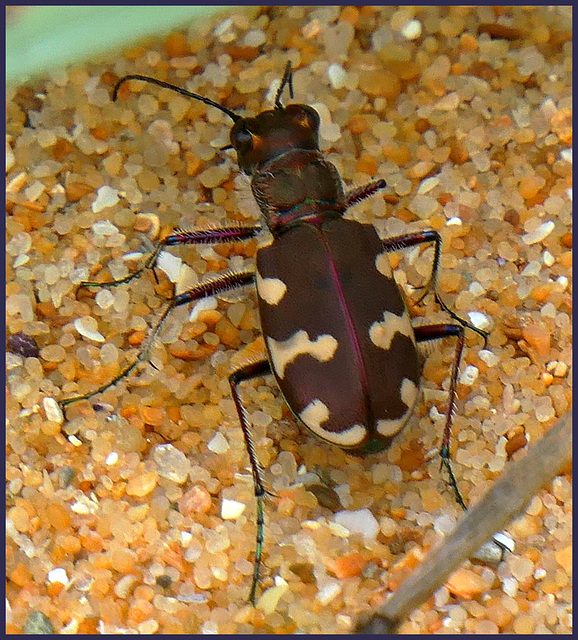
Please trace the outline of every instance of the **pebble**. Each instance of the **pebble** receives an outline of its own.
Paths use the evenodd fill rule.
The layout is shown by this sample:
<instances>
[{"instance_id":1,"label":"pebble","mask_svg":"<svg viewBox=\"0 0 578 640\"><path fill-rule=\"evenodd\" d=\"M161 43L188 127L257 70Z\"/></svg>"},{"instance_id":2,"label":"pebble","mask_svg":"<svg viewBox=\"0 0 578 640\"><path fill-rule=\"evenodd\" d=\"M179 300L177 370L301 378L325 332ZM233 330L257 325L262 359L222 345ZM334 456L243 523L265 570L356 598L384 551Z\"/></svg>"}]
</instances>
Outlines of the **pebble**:
<instances>
[{"instance_id":1,"label":"pebble","mask_svg":"<svg viewBox=\"0 0 578 640\"><path fill-rule=\"evenodd\" d=\"M469 600L485 592L489 589L488 583L476 573L466 568L462 567L451 575L445 585L452 594L465 600Z\"/></svg>"},{"instance_id":2,"label":"pebble","mask_svg":"<svg viewBox=\"0 0 578 640\"><path fill-rule=\"evenodd\" d=\"M47 397L43 399L43 405L45 412L47 420L60 424L63 424L64 418L62 410L59 404L52 398Z\"/></svg>"},{"instance_id":3,"label":"pebble","mask_svg":"<svg viewBox=\"0 0 578 640\"><path fill-rule=\"evenodd\" d=\"M530 245L535 244L542 241L553 231L555 227L555 223L552 221L548 221L541 224L531 232L522 235L522 240L525 244Z\"/></svg>"},{"instance_id":4,"label":"pebble","mask_svg":"<svg viewBox=\"0 0 578 640\"><path fill-rule=\"evenodd\" d=\"M472 365L467 365L461 374L459 380L460 383L468 386L472 386L475 382L478 377L479 373L478 368Z\"/></svg>"},{"instance_id":5,"label":"pebble","mask_svg":"<svg viewBox=\"0 0 578 640\"><path fill-rule=\"evenodd\" d=\"M55 633L54 628L48 617L43 612L32 610L28 616L24 628L24 634L31 635L42 635L49 634L51 635Z\"/></svg>"},{"instance_id":6,"label":"pebble","mask_svg":"<svg viewBox=\"0 0 578 640\"><path fill-rule=\"evenodd\" d=\"M7 341L7 349L12 352L25 357L38 357L40 352L37 343L32 337L20 332L8 336Z\"/></svg>"},{"instance_id":7,"label":"pebble","mask_svg":"<svg viewBox=\"0 0 578 640\"><path fill-rule=\"evenodd\" d=\"M96 197L91 206L93 212L98 213L104 209L116 205L120 200L119 195L117 190L108 186L104 186L98 189Z\"/></svg>"},{"instance_id":8,"label":"pebble","mask_svg":"<svg viewBox=\"0 0 578 640\"><path fill-rule=\"evenodd\" d=\"M194 516L195 513L207 513L210 509L212 505L212 499L210 494L204 486L200 485L195 485L188 490L179 500L179 512L186 516Z\"/></svg>"},{"instance_id":9,"label":"pebble","mask_svg":"<svg viewBox=\"0 0 578 640\"><path fill-rule=\"evenodd\" d=\"M550 333L544 325L532 323L529 323L522 327L522 335L529 345L533 347L540 356L545 357L550 353L551 343Z\"/></svg>"},{"instance_id":10,"label":"pebble","mask_svg":"<svg viewBox=\"0 0 578 640\"><path fill-rule=\"evenodd\" d=\"M97 330L98 325L97 320L91 316L82 316L74 320L73 325L80 335L88 339L101 343L106 342L106 338Z\"/></svg>"},{"instance_id":11,"label":"pebble","mask_svg":"<svg viewBox=\"0 0 578 640\"><path fill-rule=\"evenodd\" d=\"M158 479L158 474L155 470L150 472L146 472L130 478L127 484L126 493L131 496L142 497L149 494L155 489Z\"/></svg>"},{"instance_id":12,"label":"pebble","mask_svg":"<svg viewBox=\"0 0 578 640\"><path fill-rule=\"evenodd\" d=\"M289 587L288 583L283 579L279 577L276 577L276 585L266 590L259 598L256 605L256 608L262 611L267 615L274 613L283 595L288 591Z\"/></svg>"},{"instance_id":13,"label":"pebble","mask_svg":"<svg viewBox=\"0 0 578 640\"><path fill-rule=\"evenodd\" d=\"M208 442L207 447L212 452L219 454L223 454L227 452L230 447L228 442L221 432L217 432L213 438Z\"/></svg>"},{"instance_id":14,"label":"pebble","mask_svg":"<svg viewBox=\"0 0 578 640\"><path fill-rule=\"evenodd\" d=\"M341 584L337 582L329 582L322 587L316 594L316 599L324 606L326 606L340 594L342 590Z\"/></svg>"},{"instance_id":15,"label":"pebble","mask_svg":"<svg viewBox=\"0 0 578 640\"><path fill-rule=\"evenodd\" d=\"M468 316L472 324L476 327L483 330L488 329L491 325L491 323L487 316L484 313L476 311L471 311L473 312L468 312Z\"/></svg>"},{"instance_id":16,"label":"pebble","mask_svg":"<svg viewBox=\"0 0 578 640\"><path fill-rule=\"evenodd\" d=\"M357 511L349 511L343 510L334 514L334 522L338 525L344 527L352 533L361 533L366 539L370 540L375 539L379 531L379 523L369 509L362 509Z\"/></svg>"},{"instance_id":17,"label":"pebble","mask_svg":"<svg viewBox=\"0 0 578 640\"><path fill-rule=\"evenodd\" d=\"M225 498L223 498L221 505L221 517L225 520L235 520L244 512L246 508L246 504L238 501Z\"/></svg>"},{"instance_id":18,"label":"pebble","mask_svg":"<svg viewBox=\"0 0 578 640\"><path fill-rule=\"evenodd\" d=\"M422 32L422 25L420 21L416 19L414 19L405 24L401 29L401 33L406 39L411 40L416 40L421 36Z\"/></svg>"},{"instance_id":19,"label":"pebble","mask_svg":"<svg viewBox=\"0 0 578 640\"><path fill-rule=\"evenodd\" d=\"M333 89L340 89L344 87L347 77L347 73L345 69L340 65L336 63L329 64L327 71L327 75L329 79L331 85Z\"/></svg>"},{"instance_id":20,"label":"pebble","mask_svg":"<svg viewBox=\"0 0 578 640\"><path fill-rule=\"evenodd\" d=\"M430 218L437 210L440 206L436 198L426 195L418 194L409 202L408 209L420 218L425 219Z\"/></svg>"},{"instance_id":21,"label":"pebble","mask_svg":"<svg viewBox=\"0 0 578 640\"><path fill-rule=\"evenodd\" d=\"M191 463L184 453L171 444L162 444L156 446L153 450L153 458L157 465L158 474L162 477L166 478L179 484L183 484L187 480L191 467Z\"/></svg>"},{"instance_id":22,"label":"pebble","mask_svg":"<svg viewBox=\"0 0 578 640\"><path fill-rule=\"evenodd\" d=\"M56 568L49 571L47 577L48 582L51 583L56 582L60 583L64 585L68 585L69 580L65 569L61 568Z\"/></svg>"}]
</instances>

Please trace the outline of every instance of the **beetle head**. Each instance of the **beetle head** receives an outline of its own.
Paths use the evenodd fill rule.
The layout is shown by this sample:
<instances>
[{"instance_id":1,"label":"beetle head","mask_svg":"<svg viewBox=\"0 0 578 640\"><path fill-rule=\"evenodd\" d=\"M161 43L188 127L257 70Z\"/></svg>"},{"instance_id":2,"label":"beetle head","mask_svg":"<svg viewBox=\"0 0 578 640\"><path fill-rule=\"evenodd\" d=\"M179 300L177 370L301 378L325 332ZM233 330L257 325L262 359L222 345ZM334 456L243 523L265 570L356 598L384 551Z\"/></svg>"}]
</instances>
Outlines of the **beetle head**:
<instances>
[{"instance_id":1,"label":"beetle head","mask_svg":"<svg viewBox=\"0 0 578 640\"><path fill-rule=\"evenodd\" d=\"M237 151L239 167L244 173L251 175L268 161L292 149L319 150L318 136L320 120L319 114L311 106L299 104L292 104L285 107L281 106L261 113L254 117L242 118L235 123L231 131L230 138L232 147Z\"/></svg>"}]
</instances>

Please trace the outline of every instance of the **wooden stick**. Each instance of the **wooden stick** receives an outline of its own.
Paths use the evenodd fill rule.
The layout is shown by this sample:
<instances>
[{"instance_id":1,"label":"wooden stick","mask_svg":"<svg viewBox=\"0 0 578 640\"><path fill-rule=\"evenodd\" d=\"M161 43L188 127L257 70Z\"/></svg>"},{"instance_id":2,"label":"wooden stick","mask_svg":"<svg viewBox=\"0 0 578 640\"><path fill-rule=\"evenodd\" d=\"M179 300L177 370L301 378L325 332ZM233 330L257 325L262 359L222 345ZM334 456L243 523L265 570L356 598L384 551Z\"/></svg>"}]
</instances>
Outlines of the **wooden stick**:
<instances>
[{"instance_id":1,"label":"wooden stick","mask_svg":"<svg viewBox=\"0 0 578 640\"><path fill-rule=\"evenodd\" d=\"M466 512L453 532L431 550L422 563L375 613L365 615L358 621L354 633L376 634L395 633L400 623L416 608L425 602L447 579L456 569L496 533L500 531L522 512L533 496L571 462L572 456L572 418L569 412L559 420L553 428L530 449L524 458L509 465L506 472L477 504Z\"/></svg>"}]
</instances>

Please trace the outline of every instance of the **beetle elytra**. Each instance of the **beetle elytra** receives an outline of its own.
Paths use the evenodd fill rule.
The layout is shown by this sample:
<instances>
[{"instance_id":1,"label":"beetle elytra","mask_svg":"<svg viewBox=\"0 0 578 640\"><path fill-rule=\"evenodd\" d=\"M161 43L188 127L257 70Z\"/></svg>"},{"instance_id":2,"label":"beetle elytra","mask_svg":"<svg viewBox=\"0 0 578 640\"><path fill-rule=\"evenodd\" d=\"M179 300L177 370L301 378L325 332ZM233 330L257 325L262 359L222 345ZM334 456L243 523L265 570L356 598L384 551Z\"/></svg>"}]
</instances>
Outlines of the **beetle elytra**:
<instances>
[{"instance_id":1,"label":"beetle elytra","mask_svg":"<svg viewBox=\"0 0 578 640\"><path fill-rule=\"evenodd\" d=\"M456 499L465 508L450 464L449 443L459 364L464 344L464 327L469 327L486 338L486 334L451 312L436 292L436 278L441 256L441 236L432 229L381 240L373 226L343 217L350 207L387 187L383 179L346 192L337 170L319 150L319 115L312 107L301 104L282 105L281 97L287 86L292 97L292 65L288 64L275 97L274 108L246 118L209 99L146 76L132 75L122 78L115 87L114 99L122 83L136 79L168 88L221 110L234 121L229 144L237 153L239 168L251 178L251 189L273 240L257 251L256 269L230 272L173 297L148 340L149 347L173 308L241 286L255 283L266 353L232 371L229 379L250 460L257 502L257 539L250 601L255 602L263 548L265 483L251 437L251 427L237 389L241 382L272 373L295 417L321 440L360 455L384 450L407 423L417 402L421 372L417 344L452 336L457 339L441 453ZM432 291L439 305L454 319L453 323L413 326L402 294L395 281L388 261L388 253L427 243L434 243L433 269L419 301ZM236 225L219 229L187 231L179 228L160 242L141 270L111 284L127 282L154 265L162 249L173 245L237 242L256 237L263 227ZM62 400L63 406L102 392L130 373L146 357L146 345L136 361L105 385L87 394Z\"/></svg>"}]
</instances>

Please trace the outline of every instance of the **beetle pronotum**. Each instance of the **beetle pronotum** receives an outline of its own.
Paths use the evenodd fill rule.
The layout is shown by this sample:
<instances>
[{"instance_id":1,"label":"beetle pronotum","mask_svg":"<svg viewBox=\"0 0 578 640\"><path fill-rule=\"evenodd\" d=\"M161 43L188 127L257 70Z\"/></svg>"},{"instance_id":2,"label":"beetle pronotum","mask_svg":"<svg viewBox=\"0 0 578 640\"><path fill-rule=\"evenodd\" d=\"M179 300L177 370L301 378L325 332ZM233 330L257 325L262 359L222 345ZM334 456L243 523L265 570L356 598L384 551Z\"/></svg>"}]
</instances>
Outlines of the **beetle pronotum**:
<instances>
[{"instance_id":1,"label":"beetle pronotum","mask_svg":"<svg viewBox=\"0 0 578 640\"><path fill-rule=\"evenodd\" d=\"M405 426L417 402L420 376L418 343L449 337L457 338L450 385L448 407L440 454L458 503L465 508L450 462L449 444L459 365L464 344L464 326L487 338L486 334L449 310L436 291L436 278L441 256L441 236L432 229L380 240L373 226L344 218L348 208L387 187L383 179L345 192L338 171L319 151L319 115L312 107L301 104L282 105L281 99L286 86L293 98L291 64L287 65L272 108L252 117L243 117L205 97L146 76L130 75L121 79L114 88L114 100L122 83L136 79L167 88L221 110L233 120L229 146L236 150L240 169L251 178L251 189L274 240L258 249L255 270L229 272L173 297L136 360L111 381L89 393L62 400L62 406L94 396L120 381L142 361L172 308L249 284L256 284L262 330L267 352L232 371L229 378L251 465L257 502L257 539L250 601L255 602L263 548L265 483L251 438L251 428L237 389L242 381L273 374L294 416L312 432L326 442L359 454L382 451ZM413 326L403 297L393 277L387 253L426 243L434 243L432 272L418 303L432 290L439 305L454 319L454 323ZM162 248L176 245L239 242L257 236L262 226L233 226L209 230L176 230L160 242L141 269L109 286L127 282L155 265Z\"/></svg>"}]
</instances>

